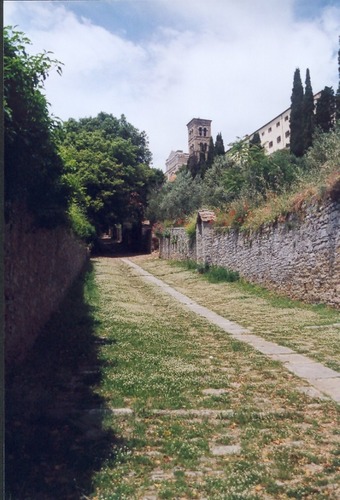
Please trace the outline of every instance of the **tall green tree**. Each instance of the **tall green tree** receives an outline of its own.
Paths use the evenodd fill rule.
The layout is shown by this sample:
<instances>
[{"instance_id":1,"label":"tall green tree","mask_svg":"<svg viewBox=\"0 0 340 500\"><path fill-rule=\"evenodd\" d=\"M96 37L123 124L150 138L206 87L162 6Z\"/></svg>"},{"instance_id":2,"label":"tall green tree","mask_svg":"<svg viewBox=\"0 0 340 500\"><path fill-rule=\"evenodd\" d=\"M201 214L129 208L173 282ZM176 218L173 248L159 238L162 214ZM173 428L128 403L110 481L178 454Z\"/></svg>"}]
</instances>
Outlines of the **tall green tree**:
<instances>
[{"instance_id":1,"label":"tall green tree","mask_svg":"<svg viewBox=\"0 0 340 500\"><path fill-rule=\"evenodd\" d=\"M294 73L293 86L291 98L290 130L290 150L295 156L299 157L303 155L304 151L304 131L303 108L303 101L304 95L302 83L299 68L297 68Z\"/></svg>"},{"instance_id":2,"label":"tall green tree","mask_svg":"<svg viewBox=\"0 0 340 500\"><path fill-rule=\"evenodd\" d=\"M334 92L333 88L326 86L321 92L321 94L316 104L315 125L323 132L328 132L334 128L334 123L336 107Z\"/></svg>"},{"instance_id":3,"label":"tall green tree","mask_svg":"<svg viewBox=\"0 0 340 500\"><path fill-rule=\"evenodd\" d=\"M215 155L214 144L213 139L214 138L210 137L209 146L208 150L206 163L207 165L207 169L210 169L213 163Z\"/></svg>"},{"instance_id":4,"label":"tall green tree","mask_svg":"<svg viewBox=\"0 0 340 500\"><path fill-rule=\"evenodd\" d=\"M314 118L315 120L314 111L314 97L311 83L310 72L308 67L306 71L305 90L303 100L303 141L304 153L312 146L314 130Z\"/></svg>"},{"instance_id":5,"label":"tall green tree","mask_svg":"<svg viewBox=\"0 0 340 500\"><path fill-rule=\"evenodd\" d=\"M214 156L224 155L225 153L225 149L223 140L222 135L221 133L218 133L216 137L216 139L214 149Z\"/></svg>"},{"instance_id":6,"label":"tall green tree","mask_svg":"<svg viewBox=\"0 0 340 500\"><path fill-rule=\"evenodd\" d=\"M29 55L25 48L31 41L22 33L9 27L4 29L4 132L5 195L6 214L9 218L12 204L19 203L27 208L35 218L37 224L51 227L67 221L67 210L70 191L63 179L63 162L58 154L56 142L56 134L57 124L51 119L46 98L44 94L44 83L51 70L55 69L61 75L61 63L50 58L49 53L45 52L37 55Z\"/></svg>"},{"instance_id":7,"label":"tall green tree","mask_svg":"<svg viewBox=\"0 0 340 500\"><path fill-rule=\"evenodd\" d=\"M249 143L251 146L255 146L260 147L261 145L261 140L260 136L258 132L256 132L250 140Z\"/></svg>"},{"instance_id":8,"label":"tall green tree","mask_svg":"<svg viewBox=\"0 0 340 500\"><path fill-rule=\"evenodd\" d=\"M63 140L59 150L64 160L68 182L76 187L73 203L85 210L87 217L96 230L97 234L106 231L115 224L127 222L139 225L145 216L148 192L157 184L162 182L163 173L150 167L151 154L149 150L146 136L144 132L140 132L128 122L123 114L119 119L107 113L101 113L96 117L77 120L71 119L65 122L63 130Z\"/></svg>"},{"instance_id":9,"label":"tall green tree","mask_svg":"<svg viewBox=\"0 0 340 500\"><path fill-rule=\"evenodd\" d=\"M339 37L339 41L338 60L338 86L336 96L336 119L337 121L340 120L340 35Z\"/></svg>"}]
</instances>

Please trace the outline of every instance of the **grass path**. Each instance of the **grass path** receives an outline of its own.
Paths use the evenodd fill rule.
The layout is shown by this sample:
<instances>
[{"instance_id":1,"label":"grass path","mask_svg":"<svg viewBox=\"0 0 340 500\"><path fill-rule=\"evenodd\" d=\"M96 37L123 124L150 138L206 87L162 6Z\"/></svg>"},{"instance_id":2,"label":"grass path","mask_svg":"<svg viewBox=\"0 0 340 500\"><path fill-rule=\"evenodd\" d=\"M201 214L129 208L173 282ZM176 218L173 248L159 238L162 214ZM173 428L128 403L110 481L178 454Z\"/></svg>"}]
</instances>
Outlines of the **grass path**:
<instances>
[{"instance_id":1,"label":"grass path","mask_svg":"<svg viewBox=\"0 0 340 500\"><path fill-rule=\"evenodd\" d=\"M230 283L208 284L201 276L194 272L185 270L177 265L149 256L142 256L132 259L137 263L153 274L199 303L219 314L248 328L254 333L268 340L290 348L301 354L305 354L335 370L340 371L340 311L320 306L310 306L273 295L268 294L259 288L239 283Z\"/></svg>"},{"instance_id":2,"label":"grass path","mask_svg":"<svg viewBox=\"0 0 340 500\"><path fill-rule=\"evenodd\" d=\"M278 362L273 361L204 320L149 283L119 258L95 258L76 283L57 312L45 327L26 362L6 378L6 500L59 500L188 499L265 500L290 499L340 499L340 445L339 406L330 400L313 398L303 392L304 382L290 373ZM323 325L339 323L338 313L321 308L304 307L272 297L239 283L214 285L206 282L203 277L150 256L132 258L135 262L198 302L263 336L278 343L308 350L308 354L329 364L339 363L338 330Z\"/></svg>"},{"instance_id":3,"label":"grass path","mask_svg":"<svg viewBox=\"0 0 340 500\"><path fill-rule=\"evenodd\" d=\"M150 499L167 498L276 499L287 498L336 499L340 497L340 446L339 407L330 401L311 398L301 392L302 381L289 373L278 363L270 360L184 309L172 299L145 282L119 259L102 258L94 260L98 292L96 299L97 335L107 340L98 351L103 379L93 388L109 409L128 408L134 410L130 415L105 412L105 427L121 438L125 446L113 446L111 455L94 476L94 492L91 498L106 500L126 498ZM319 349L317 339L320 331L304 327L336 322L336 313L310 308L276 307L269 300L256 297L236 284L212 285L190 272L185 272L155 258L136 257L135 262L195 300L236 322L253 328L254 333L301 350L313 347L313 355L322 361L337 363L337 346L330 348L339 330L324 329Z\"/></svg>"}]
</instances>

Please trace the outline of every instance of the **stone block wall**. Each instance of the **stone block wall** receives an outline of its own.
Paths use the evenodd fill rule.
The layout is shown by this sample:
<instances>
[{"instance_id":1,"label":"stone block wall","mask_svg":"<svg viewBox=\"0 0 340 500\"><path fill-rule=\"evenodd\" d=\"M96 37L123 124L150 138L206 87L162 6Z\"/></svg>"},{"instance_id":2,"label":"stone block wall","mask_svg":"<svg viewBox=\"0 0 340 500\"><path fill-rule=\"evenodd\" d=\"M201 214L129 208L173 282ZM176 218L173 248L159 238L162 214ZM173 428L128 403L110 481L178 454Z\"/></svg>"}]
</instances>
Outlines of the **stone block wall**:
<instances>
[{"instance_id":1,"label":"stone block wall","mask_svg":"<svg viewBox=\"0 0 340 500\"><path fill-rule=\"evenodd\" d=\"M160 256L165 259L182 260L196 260L196 243L191 243L184 229L185 228L172 228L170 237L165 237L161 238L160 245Z\"/></svg>"},{"instance_id":2,"label":"stone block wall","mask_svg":"<svg viewBox=\"0 0 340 500\"><path fill-rule=\"evenodd\" d=\"M181 250L186 246L184 240L186 236L184 229L177 229L170 235L182 233L178 239L181 243L181 247L174 245L166 248L162 240L159 254L163 258L192 258L198 262L206 262L238 271L248 281L262 285L292 298L314 303L324 303L340 308L340 203L328 200L321 206L315 205L308 207L302 221L292 214L285 222L275 224L250 234L234 230L223 232L213 228L210 223L199 223L197 227L195 248L191 249L191 257Z\"/></svg>"},{"instance_id":3,"label":"stone block wall","mask_svg":"<svg viewBox=\"0 0 340 500\"><path fill-rule=\"evenodd\" d=\"M60 227L54 230L50 230L34 228L32 221L28 214L19 210L14 213L10 224L5 225L5 244L4 249L5 277L5 354L6 366L9 367L23 360L37 337L40 331L52 314L58 307L72 283L82 268L88 256L88 252L86 246L80 242L66 229Z\"/></svg>"}]
</instances>

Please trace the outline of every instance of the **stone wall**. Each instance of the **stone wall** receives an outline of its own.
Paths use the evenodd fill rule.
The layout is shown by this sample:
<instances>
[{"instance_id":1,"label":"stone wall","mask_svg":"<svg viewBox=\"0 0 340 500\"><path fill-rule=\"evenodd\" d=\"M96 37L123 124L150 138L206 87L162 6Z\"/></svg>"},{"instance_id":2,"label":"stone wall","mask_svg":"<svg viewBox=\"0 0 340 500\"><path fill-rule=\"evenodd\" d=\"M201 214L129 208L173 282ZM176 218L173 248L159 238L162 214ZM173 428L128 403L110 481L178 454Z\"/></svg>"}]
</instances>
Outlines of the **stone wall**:
<instances>
[{"instance_id":1,"label":"stone wall","mask_svg":"<svg viewBox=\"0 0 340 500\"><path fill-rule=\"evenodd\" d=\"M81 270L88 256L88 252L86 246L78 241L66 228L51 230L34 228L31 217L19 210L11 216L11 223L5 225L5 244L4 251L5 273L5 352L7 368L22 361L42 328L63 299L68 289Z\"/></svg>"},{"instance_id":2,"label":"stone wall","mask_svg":"<svg viewBox=\"0 0 340 500\"><path fill-rule=\"evenodd\" d=\"M196 260L196 242L191 243L184 229L185 228L172 228L170 237L161 238L160 245L160 257L167 259L182 260L186 259L191 260Z\"/></svg>"},{"instance_id":3,"label":"stone wall","mask_svg":"<svg viewBox=\"0 0 340 500\"><path fill-rule=\"evenodd\" d=\"M171 244L161 241L160 254L161 258L184 259L188 258L201 262L206 262L238 271L248 281L259 284L293 298L315 303L324 303L340 308L340 203L328 200L321 206L314 205L307 208L305 216L300 220L294 215L289 216L286 221L272 225L253 233L249 234L235 230L223 233L208 223L198 222L196 230L196 243L189 254L185 241L187 238L184 229L176 229L171 232L169 242L173 241L173 235L177 236L178 243Z\"/></svg>"}]
</instances>

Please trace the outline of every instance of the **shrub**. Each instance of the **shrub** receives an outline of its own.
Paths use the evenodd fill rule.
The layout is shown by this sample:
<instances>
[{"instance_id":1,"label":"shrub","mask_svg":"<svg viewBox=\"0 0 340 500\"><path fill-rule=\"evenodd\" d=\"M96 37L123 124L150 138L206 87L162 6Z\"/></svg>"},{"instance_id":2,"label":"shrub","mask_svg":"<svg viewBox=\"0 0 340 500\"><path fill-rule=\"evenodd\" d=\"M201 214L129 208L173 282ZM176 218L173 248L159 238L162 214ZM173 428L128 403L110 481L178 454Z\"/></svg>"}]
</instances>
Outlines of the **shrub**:
<instances>
[{"instance_id":1,"label":"shrub","mask_svg":"<svg viewBox=\"0 0 340 500\"><path fill-rule=\"evenodd\" d=\"M212 283L225 282L234 282L239 280L240 278L239 273L236 271L231 270L223 267L212 265L207 268L208 269L205 274L208 281Z\"/></svg>"},{"instance_id":2,"label":"shrub","mask_svg":"<svg viewBox=\"0 0 340 500\"><path fill-rule=\"evenodd\" d=\"M196 237L196 214L192 216L191 216L186 225L185 226L185 230L188 237L191 245L195 241Z\"/></svg>"},{"instance_id":3,"label":"shrub","mask_svg":"<svg viewBox=\"0 0 340 500\"><path fill-rule=\"evenodd\" d=\"M95 228L90 223L87 219L84 211L76 203L72 203L69 209L68 213L71 227L73 231L78 237L87 242L91 242L95 238L96 234Z\"/></svg>"}]
</instances>

